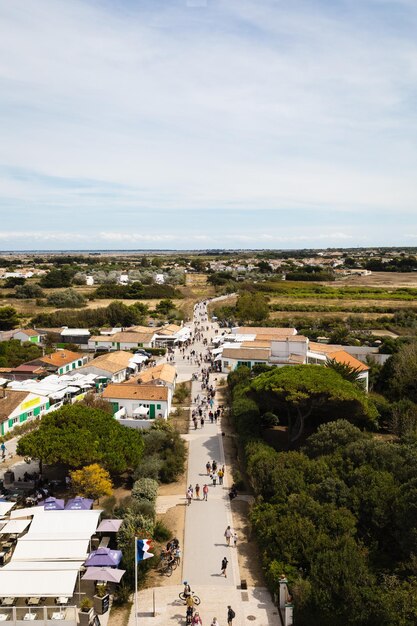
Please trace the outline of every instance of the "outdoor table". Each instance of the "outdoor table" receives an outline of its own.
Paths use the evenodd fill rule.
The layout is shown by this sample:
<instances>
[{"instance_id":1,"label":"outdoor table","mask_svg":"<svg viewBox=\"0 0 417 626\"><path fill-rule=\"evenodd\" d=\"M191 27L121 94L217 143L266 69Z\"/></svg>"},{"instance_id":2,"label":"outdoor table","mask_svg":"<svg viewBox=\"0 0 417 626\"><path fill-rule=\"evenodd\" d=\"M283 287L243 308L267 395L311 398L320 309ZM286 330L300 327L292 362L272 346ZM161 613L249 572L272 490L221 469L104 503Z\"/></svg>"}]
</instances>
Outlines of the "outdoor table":
<instances>
[{"instance_id":1,"label":"outdoor table","mask_svg":"<svg viewBox=\"0 0 417 626\"><path fill-rule=\"evenodd\" d=\"M2 606L13 606L15 603L15 598L12 598L8 597L3 599Z\"/></svg>"},{"instance_id":2,"label":"outdoor table","mask_svg":"<svg viewBox=\"0 0 417 626\"><path fill-rule=\"evenodd\" d=\"M60 596L62 597L56 597L56 604L61 605L67 605L69 601L69 598Z\"/></svg>"},{"instance_id":3,"label":"outdoor table","mask_svg":"<svg viewBox=\"0 0 417 626\"><path fill-rule=\"evenodd\" d=\"M36 620L37 618L36 613L33 613L30 612L26 613L23 619L26 621Z\"/></svg>"},{"instance_id":4,"label":"outdoor table","mask_svg":"<svg viewBox=\"0 0 417 626\"><path fill-rule=\"evenodd\" d=\"M39 605L41 600L40 597L30 597L27 602L28 605L37 606Z\"/></svg>"},{"instance_id":5,"label":"outdoor table","mask_svg":"<svg viewBox=\"0 0 417 626\"><path fill-rule=\"evenodd\" d=\"M65 618L65 614L61 612L54 612L52 615L52 620L64 620Z\"/></svg>"},{"instance_id":6,"label":"outdoor table","mask_svg":"<svg viewBox=\"0 0 417 626\"><path fill-rule=\"evenodd\" d=\"M8 615L4 613L0 613L0 622L3 621L7 621L8 617Z\"/></svg>"}]
</instances>

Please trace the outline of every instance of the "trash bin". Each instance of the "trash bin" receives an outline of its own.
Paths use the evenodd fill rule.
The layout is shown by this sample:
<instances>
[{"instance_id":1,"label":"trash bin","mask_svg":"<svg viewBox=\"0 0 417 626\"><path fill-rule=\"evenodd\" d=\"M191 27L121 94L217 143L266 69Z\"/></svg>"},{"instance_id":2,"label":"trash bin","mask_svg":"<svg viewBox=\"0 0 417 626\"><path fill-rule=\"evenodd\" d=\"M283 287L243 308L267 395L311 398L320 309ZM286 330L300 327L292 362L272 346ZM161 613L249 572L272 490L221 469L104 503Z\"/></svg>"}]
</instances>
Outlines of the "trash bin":
<instances>
[{"instance_id":1,"label":"trash bin","mask_svg":"<svg viewBox=\"0 0 417 626\"><path fill-rule=\"evenodd\" d=\"M7 470L4 474L4 486L6 487L12 485L15 481L15 475L13 471L9 470Z\"/></svg>"}]
</instances>

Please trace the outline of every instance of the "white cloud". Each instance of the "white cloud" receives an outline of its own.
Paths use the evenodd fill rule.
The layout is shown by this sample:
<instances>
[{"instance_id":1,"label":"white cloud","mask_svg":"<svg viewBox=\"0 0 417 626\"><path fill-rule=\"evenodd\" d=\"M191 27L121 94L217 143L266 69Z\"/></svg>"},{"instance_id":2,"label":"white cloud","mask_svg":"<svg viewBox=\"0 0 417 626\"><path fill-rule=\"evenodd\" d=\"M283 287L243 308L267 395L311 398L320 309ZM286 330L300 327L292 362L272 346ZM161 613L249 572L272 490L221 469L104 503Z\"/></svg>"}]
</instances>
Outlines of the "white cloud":
<instances>
[{"instance_id":1,"label":"white cloud","mask_svg":"<svg viewBox=\"0 0 417 626\"><path fill-rule=\"evenodd\" d=\"M417 44L404 27L403 32L388 29L380 17L362 20L360 7L341 15L300 2L295 4L248 0L218 0L197 11L183 3L144 2L113 10L81 0L0 1L0 83L3 124L0 146L0 164L40 174L21 180L6 170L0 178L4 211L16 214L15 202L33 209L33 225L52 220L58 229L67 215L81 220L86 210L95 215L100 229L103 214L114 216L120 210L151 210L157 220L160 208L172 211L180 222L178 211L204 211L215 207L276 210L324 209L362 215L370 210L397 210L414 215L417 195L416 113L414 107L417 73ZM416 6L404 2L410 23L417 18ZM119 241L140 241L139 236L116 233ZM156 241L152 232L145 232L142 241ZM360 6L369 10L375 2L366 0Z\"/></svg>"}]
</instances>

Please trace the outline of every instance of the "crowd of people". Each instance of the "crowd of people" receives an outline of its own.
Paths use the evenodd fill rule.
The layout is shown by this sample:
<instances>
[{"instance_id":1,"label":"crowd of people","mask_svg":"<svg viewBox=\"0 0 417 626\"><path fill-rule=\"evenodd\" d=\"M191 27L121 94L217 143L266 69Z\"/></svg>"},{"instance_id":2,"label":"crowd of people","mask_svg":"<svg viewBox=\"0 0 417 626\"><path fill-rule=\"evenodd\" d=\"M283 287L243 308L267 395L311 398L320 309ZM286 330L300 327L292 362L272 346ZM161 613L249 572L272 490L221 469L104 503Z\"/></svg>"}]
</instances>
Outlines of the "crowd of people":
<instances>
[{"instance_id":1,"label":"crowd of people","mask_svg":"<svg viewBox=\"0 0 417 626\"><path fill-rule=\"evenodd\" d=\"M193 386L191 417L191 426L193 430L204 429L206 424L219 424L224 414L224 407L218 400L216 390L216 364L209 350L204 350L211 342L210 330L211 326L208 321L207 304L203 302L196 305L194 309L194 322L190 339L186 343L175 349L176 358L196 367L197 371L192 374ZM205 463L197 481L189 484L186 490L186 500L189 507L193 501L208 502L211 488L224 486L226 471L225 463L212 458ZM184 581L184 596L186 607L186 622L188 626L202 626L202 621L200 613L196 608L195 596L188 582ZM237 534L228 526L225 532L226 546L237 546ZM221 559L220 568L220 575L227 578L229 560L226 555ZM227 619L228 626L232 626L232 622L235 615L233 609L228 606ZM235 484L229 491L230 500L237 495ZM220 626L217 617L214 617L210 626ZM205 480L199 480L202 474L206 476Z\"/></svg>"}]
</instances>

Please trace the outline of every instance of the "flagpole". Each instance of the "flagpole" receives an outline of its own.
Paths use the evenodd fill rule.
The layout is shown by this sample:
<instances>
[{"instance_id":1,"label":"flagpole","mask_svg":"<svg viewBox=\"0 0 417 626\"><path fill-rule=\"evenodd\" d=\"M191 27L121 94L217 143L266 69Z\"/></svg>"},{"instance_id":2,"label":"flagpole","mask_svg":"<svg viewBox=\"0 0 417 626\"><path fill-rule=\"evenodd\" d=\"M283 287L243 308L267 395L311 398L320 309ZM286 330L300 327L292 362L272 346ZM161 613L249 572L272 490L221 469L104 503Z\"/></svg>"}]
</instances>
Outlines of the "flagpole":
<instances>
[{"instance_id":1,"label":"flagpole","mask_svg":"<svg viewBox=\"0 0 417 626\"><path fill-rule=\"evenodd\" d=\"M138 626L138 613L137 592L137 579L138 569L137 540L136 535L134 540L135 542L135 596L134 600L135 612L135 626Z\"/></svg>"}]
</instances>

